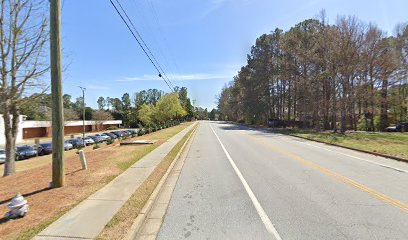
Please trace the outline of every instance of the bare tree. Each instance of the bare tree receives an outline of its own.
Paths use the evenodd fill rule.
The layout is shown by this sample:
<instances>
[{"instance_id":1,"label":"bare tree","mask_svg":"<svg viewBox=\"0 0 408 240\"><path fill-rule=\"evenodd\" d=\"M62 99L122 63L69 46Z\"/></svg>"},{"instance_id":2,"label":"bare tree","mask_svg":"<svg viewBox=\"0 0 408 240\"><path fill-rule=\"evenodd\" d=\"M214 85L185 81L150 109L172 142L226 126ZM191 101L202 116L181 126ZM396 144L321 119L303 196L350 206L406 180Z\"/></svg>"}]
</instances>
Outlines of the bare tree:
<instances>
[{"instance_id":1,"label":"bare tree","mask_svg":"<svg viewBox=\"0 0 408 240\"><path fill-rule=\"evenodd\" d=\"M105 121L112 120L114 119L112 115L109 111L100 110L93 112L92 117L93 119L96 123L97 130L103 130L102 127L102 126Z\"/></svg>"},{"instance_id":2,"label":"bare tree","mask_svg":"<svg viewBox=\"0 0 408 240\"><path fill-rule=\"evenodd\" d=\"M31 90L35 87L41 87L39 78L47 72L49 67L46 63L45 54L45 46L48 40L47 21L44 1L40 0L1 0L0 11L0 54L1 59L0 80L0 106L3 112L6 142L6 159L4 171L4 177L15 173L15 149L16 137L19 127L20 111L19 107L25 92Z\"/></svg>"}]
</instances>

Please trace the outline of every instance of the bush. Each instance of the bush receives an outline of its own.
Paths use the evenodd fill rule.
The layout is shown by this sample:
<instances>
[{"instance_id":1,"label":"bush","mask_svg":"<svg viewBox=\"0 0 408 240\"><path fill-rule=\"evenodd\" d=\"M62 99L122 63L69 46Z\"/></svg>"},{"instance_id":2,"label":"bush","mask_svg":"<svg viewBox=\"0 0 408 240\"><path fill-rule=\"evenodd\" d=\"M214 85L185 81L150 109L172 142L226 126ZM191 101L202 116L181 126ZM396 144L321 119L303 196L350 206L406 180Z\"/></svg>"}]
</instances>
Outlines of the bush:
<instances>
[{"instance_id":1,"label":"bush","mask_svg":"<svg viewBox=\"0 0 408 240\"><path fill-rule=\"evenodd\" d=\"M110 145L114 143L114 139L108 139L106 142L107 145Z\"/></svg>"},{"instance_id":2,"label":"bush","mask_svg":"<svg viewBox=\"0 0 408 240\"><path fill-rule=\"evenodd\" d=\"M82 145L78 145L73 148L75 149L80 150L86 147L84 146L86 145L80 144Z\"/></svg>"},{"instance_id":3,"label":"bush","mask_svg":"<svg viewBox=\"0 0 408 240\"><path fill-rule=\"evenodd\" d=\"M100 148L99 143L95 143L95 145L93 147L94 151L96 149L99 149Z\"/></svg>"},{"instance_id":4,"label":"bush","mask_svg":"<svg viewBox=\"0 0 408 240\"><path fill-rule=\"evenodd\" d=\"M140 136L144 135L145 133L143 128L140 128L137 135Z\"/></svg>"},{"instance_id":5,"label":"bush","mask_svg":"<svg viewBox=\"0 0 408 240\"><path fill-rule=\"evenodd\" d=\"M116 130L119 128L115 126L111 126L106 129L108 130Z\"/></svg>"}]
</instances>

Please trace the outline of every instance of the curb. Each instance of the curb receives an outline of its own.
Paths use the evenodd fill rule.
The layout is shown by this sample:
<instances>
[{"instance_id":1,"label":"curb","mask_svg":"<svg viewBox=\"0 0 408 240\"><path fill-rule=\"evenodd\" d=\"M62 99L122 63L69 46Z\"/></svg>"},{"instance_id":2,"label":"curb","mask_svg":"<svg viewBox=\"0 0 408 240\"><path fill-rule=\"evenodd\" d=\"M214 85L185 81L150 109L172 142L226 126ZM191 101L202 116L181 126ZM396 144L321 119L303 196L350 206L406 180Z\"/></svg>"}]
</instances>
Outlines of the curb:
<instances>
[{"instance_id":1,"label":"curb","mask_svg":"<svg viewBox=\"0 0 408 240\"><path fill-rule=\"evenodd\" d=\"M290 134L286 134L277 132L274 132L273 130L265 129L270 132L277 133L281 134L298 138L315 142L326 144L328 145L342 148L356 151L373 155L390 159L396 160L402 162L408 163L408 159L401 158L384 154L373 152L365 150L358 149L350 147L340 145L326 142L322 141L299 136Z\"/></svg>"},{"instance_id":2,"label":"curb","mask_svg":"<svg viewBox=\"0 0 408 240\"><path fill-rule=\"evenodd\" d=\"M195 133L197 129L198 124L197 124L187 139L182 146L180 150L175 157L164 175L162 177L156 187L152 193L144 206L134 221L132 225L129 229L127 234L124 240L132 240L136 237L146 218L150 212L152 208L153 205L162 189L163 184L164 184L168 177L168 176L172 170L179 159L182 152L184 151L187 144Z\"/></svg>"}]
</instances>

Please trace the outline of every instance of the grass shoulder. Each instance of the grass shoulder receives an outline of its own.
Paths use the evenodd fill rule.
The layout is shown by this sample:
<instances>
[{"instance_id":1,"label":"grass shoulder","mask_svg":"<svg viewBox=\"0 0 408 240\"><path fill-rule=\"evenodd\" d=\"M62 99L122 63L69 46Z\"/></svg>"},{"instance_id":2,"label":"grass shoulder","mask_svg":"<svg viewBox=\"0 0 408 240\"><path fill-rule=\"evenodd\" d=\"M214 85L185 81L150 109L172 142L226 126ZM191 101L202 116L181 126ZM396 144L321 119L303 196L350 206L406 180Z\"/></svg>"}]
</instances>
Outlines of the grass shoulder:
<instances>
[{"instance_id":1,"label":"grass shoulder","mask_svg":"<svg viewBox=\"0 0 408 240\"><path fill-rule=\"evenodd\" d=\"M401 158L408 159L408 133L394 132L351 132L343 134L330 132L327 131L321 132L292 129L275 129L272 131L276 132L305 138L329 143L371 152L384 154Z\"/></svg>"}]
</instances>

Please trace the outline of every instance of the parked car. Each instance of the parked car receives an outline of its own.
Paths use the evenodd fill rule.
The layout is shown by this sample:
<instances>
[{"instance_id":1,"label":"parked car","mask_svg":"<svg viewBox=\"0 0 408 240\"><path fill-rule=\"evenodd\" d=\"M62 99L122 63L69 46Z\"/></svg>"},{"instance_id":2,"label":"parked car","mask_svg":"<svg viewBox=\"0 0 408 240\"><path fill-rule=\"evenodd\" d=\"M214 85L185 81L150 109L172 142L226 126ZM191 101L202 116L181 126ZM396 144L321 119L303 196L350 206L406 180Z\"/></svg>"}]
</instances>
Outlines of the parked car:
<instances>
[{"instance_id":1,"label":"parked car","mask_svg":"<svg viewBox=\"0 0 408 240\"><path fill-rule=\"evenodd\" d=\"M64 141L64 150L67 151L68 151L74 148L72 143L71 143L68 141Z\"/></svg>"},{"instance_id":2,"label":"parked car","mask_svg":"<svg viewBox=\"0 0 408 240\"><path fill-rule=\"evenodd\" d=\"M119 131L125 136L129 136L130 134L126 131Z\"/></svg>"},{"instance_id":3,"label":"parked car","mask_svg":"<svg viewBox=\"0 0 408 240\"><path fill-rule=\"evenodd\" d=\"M37 151L38 155L42 156L43 155L47 155L52 153L52 144L50 143L42 143L37 146Z\"/></svg>"},{"instance_id":4,"label":"parked car","mask_svg":"<svg viewBox=\"0 0 408 240\"><path fill-rule=\"evenodd\" d=\"M95 135L96 136L90 136L90 137L94 142L95 143L100 143L105 141L105 139L103 137Z\"/></svg>"},{"instance_id":5,"label":"parked car","mask_svg":"<svg viewBox=\"0 0 408 240\"><path fill-rule=\"evenodd\" d=\"M84 145L82 139L76 138L74 139L70 139L65 141L67 142L71 144L72 144L73 148L76 148L80 146Z\"/></svg>"},{"instance_id":6,"label":"parked car","mask_svg":"<svg viewBox=\"0 0 408 240\"><path fill-rule=\"evenodd\" d=\"M83 142L84 142L86 146L95 144L95 142L92 138L88 136L88 137L83 138Z\"/></svg>"},{"instance_id":7,"label":"parked car","mask_svg":"<svg viewBox=\"0 0 408 240\"><path fill-rule=\"evenodd\" d=\"M4 163L6 158L5 151L4 149L0 149L0 163Z\"/></svg>"},{"instance_id":8,"label":"parked car","mask_svg":"<svg viewBox=\"0 0 408 240\"><path fill-rule=\"evenodd\" d=\"M126 131L131 135L136 135L137 133L135 130L131 129L127 130Z\"/></svg>"},{"instance_id":9,"label":"parked car","mask_svg":"<svg viewBox=\"0 0 408 240\"><path fill-rule=\"evenodd\" d=\"M22 160L30 158L37 156L37 152L33 147L26 145L27 146L23 146L17 147L16 152L16 160Z\"/></svg>"},{"instance_id":10,"label":"parked car","mask_svg":"<svg viewBox=\"0 0 408 240\"><path fill-rule=\"evenodd\" d=\"M119 138L119 137L123 137L125 135L120 131L113 131L115 132L110 132L115 135Z\"/></svg>"},{"instance_id":11,"label":"parked car","mask_svg":"<svg viewBox=\"0 0 408 240\"><path fill-rule=\"evenodd\" d=\"M391 132L408 132L408 122L402 122L394 126L391 126L386 128L386 131Z\"/></svg>"},{"instance_id":12,"label":"parked car","mask_svg":"<svg viewBox=\"0 0 408 240\"><path fill-rule=\"evenodd\" d=\"M105 134L111 138L112 139L117 139L118 137L118 136L110 132L106 133L103 134Z\"/></svg>"},{"instance_id":13,"label":"parked car","mask_svg":"<svg viewBox=\"0 0 408 240\"><path fill-rule=\"evenodd\" d=\"M110 140L111 138L111 137L107 135L102 133L103 134L97 134L94 136L98 136L102 138L103 138L104 141Z\"/></svg>"}]
</instances>

